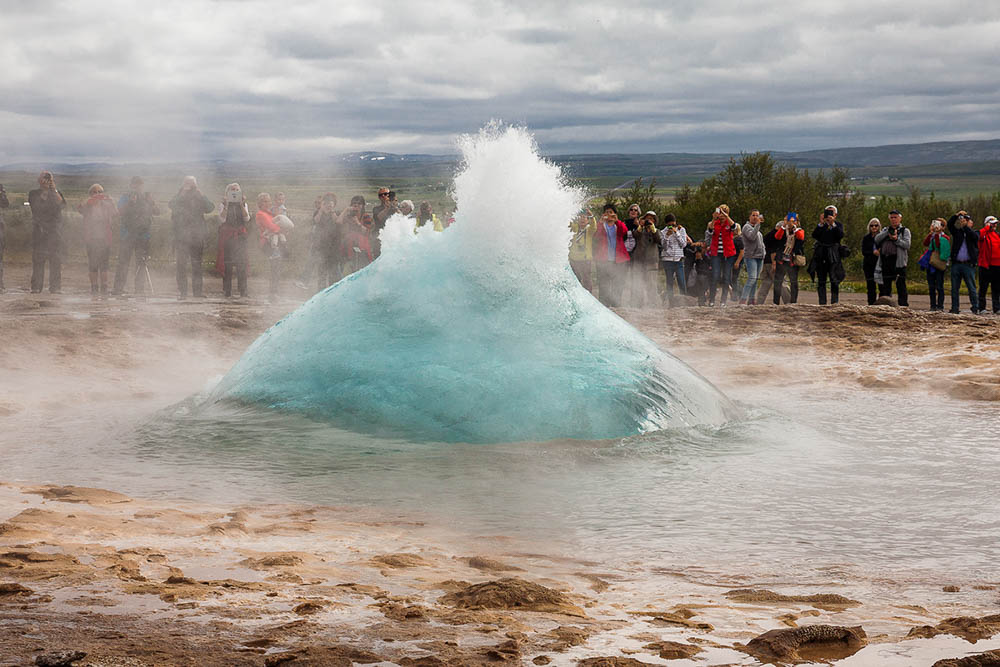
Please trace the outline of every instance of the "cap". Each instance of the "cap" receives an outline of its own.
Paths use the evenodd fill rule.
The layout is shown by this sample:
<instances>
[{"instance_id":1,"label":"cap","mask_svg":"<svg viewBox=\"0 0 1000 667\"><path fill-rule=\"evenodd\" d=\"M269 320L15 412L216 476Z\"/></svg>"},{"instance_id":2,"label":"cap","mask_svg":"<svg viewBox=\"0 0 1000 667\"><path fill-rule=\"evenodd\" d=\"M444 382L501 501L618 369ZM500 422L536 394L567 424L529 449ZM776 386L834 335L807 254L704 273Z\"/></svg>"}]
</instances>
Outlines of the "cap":
<instances>
[{"instance_id":1,"label":"cap","mask_svg":"<svg viewBox=\"0 0 1000 667\"><path fill-rule=\"evenodd\" d=\"M894 209L889 212L889 215L899 215L901 216L902 214L898 209Z\"/></svg>"},{"instance_id":2,"label":"cap","mask_svg":"<svg viewBox=\"0 0 1000 667\"><path fill-rule=\"evenodd\" d=\"M836 206L832 205L828 205L824 210L824 212L831 211L832 211L834 215L838 214L838 210Z\"/></svg>"},{"instance_id":3,"label":"cap","mask_svg":"<svg viewBox=\"0 0 1000 667\"><path fill-rule=\"evenodd\" d=\"M998 219L994 216L991 215L986 217L984 221L984 225L989 225L998 223Z\"/></svg>"},{"instance_id":4,"label":"cap","mask_svg":"<svg viewBox=\"0 0 1000 667\"><path fill-rule=\"evenodd\" d=\"M650 216L651 216L655 219L659 219L655 211L650 210L645 213L643 217Z\"/></svg>"}]
</instances>

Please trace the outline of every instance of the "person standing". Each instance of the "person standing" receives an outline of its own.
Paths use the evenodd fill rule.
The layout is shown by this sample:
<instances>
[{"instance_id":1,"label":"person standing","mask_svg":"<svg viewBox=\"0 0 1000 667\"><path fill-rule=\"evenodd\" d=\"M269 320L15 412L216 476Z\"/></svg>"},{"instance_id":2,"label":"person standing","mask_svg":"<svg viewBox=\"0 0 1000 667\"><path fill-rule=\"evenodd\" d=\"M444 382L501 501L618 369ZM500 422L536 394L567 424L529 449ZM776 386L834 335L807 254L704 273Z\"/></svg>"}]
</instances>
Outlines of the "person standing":
<instances>
[{"instance_id":1,"label":"person standing","mask_svg":"<svg viewBox=\"0 0 1000 667\"><path fill-rule=\"evenodd\" d=\"M419 206L419 211L415 218L415 232L423 228L429 223L431 223L431 228L436 232L443 232L445 227L433 211L433 207L429 201L423 201Z\"/></svg>"},{"instance_id":2,"label":"person standing","mask_svg":"<svg viewBox=\"0 0 1000 667\"><path fill-rule=\"evenodd\" d=\"M923 244L932 255L937 251L939 260L947 262L950 255L951 246L949 237L944 231L945 221L941 219L935 219L930 224L929 234L925 237ZM926 271L929 290L931 311L943 311L944 293L944 278L946 267L938 267L928 263Z\"/></svg>"},{"instance_id":3,"label":"person standing","mask_svg":"<svg viewBox=\"0 0 1000 667\"><path fill-rule=\"evenodd\" d=\"M378 191L379 204L373 208L371 214L373 222L371 231L370 241L373 260L380 255L381 249L381 241L379 237L380 232L384 228L389 217L398 212L398 205L394 198L394 194L387 187L381 187Z\"/></svg>"},{"instance_id":4,"label":"person standing","mask_svg":"<svg viewBox=\"0 0 1000 667\"><path fill-rule=\"evenodd\" d=\"M176 262L176 276L179 299L186 299L188 286L187 271L190 264L192 294L196 297L203 297L203 271L202 266L206 232L205 215L214 211L214 205L198 188L197 182L194 176L186 176L181 188L168 205L172 212L171 216L174 230Z\"/></svg>"},{"instance_id":5,"label":"person standing","mask_svg":"<svg viewBox=\"0 0 1000 667\"><path fill-rule=\"evenodd\" d=\"M134 287L136 294L144 294L146 283L146 264L149 257L152 220L154 215L158 215L160 211L153 199L151 193L144 192L144 180L138 176L132 176L128 191L119 198L118 209L121 223L119 234L119 251L112 295L122 295L131 259L134 252L136 263L136 271L134 279Z\"/></svg>"},{"instance_id":6,"label":"person standing","mask_svg":"<svg viewBox=\"0 0 1000 667\"><path fill-rule=\"evenodd\" d=\"M978 247L979 237L972 228L972 220L966 211L962 210L949 218L947 228L951 235L952 240L951 259L951 302L950 313L959 314L960 286L963 281L966 285L969 295L972 310L974 314L979 312L979 302L975 280L975 266L978 260Z\"/></svg>"},{"instance_id":7,"label":"person standing","mask_svg":"<svg viewBox=\"0 0 1000 667\"><path fill-rule=\"evenodd\" d=\"M776 231L783 226L785 220L780 220L775 224L774 228L763 235L763 240L765 253L764 260L760 274L759 283L756 300L758 304L766 304L770 300L774 281L775 256L778 251L783 248L784 243L775 239ZM783 296L785 303L789 300Z\"/></svg>"},{"instance_id":8,"label":"person standing","mask_svg":"<svg viewBox=\"0 0 1000 667\"><path fill-rule=\"evenodd\" d=\"M979 232L979 251L978 258L979 270L978 307L979 313L984 313L986 309L986 293L988 289L991 294L992 310L994 314L1000 313L1000 235L997 231L998 219L990 214L984 221L984 226Z\"/></svg>"},{"instance_id":9,"label":"person standing","mask_svg":"<svg viewBox=\"0 0 1000 667\"><path fill-rule=\"evenodd\" d=\"M755 305L759 279L765 256L765 248L763 236L760 231L761 225L765 219L758 209L753 209L750 213L749 219L742 227L740 235L743 241L743 251L744 257L743 261L747 270L747 281L743 288L739 302L741 304Z\"/></svg>"},{"instance_id":10,"label":"person standing","mask_svg":"<svg viewBox=\"0 0 1000 667\"><path fill-rule=\"evenodd\" d=\"M709 222L706 232L706 252L710 259L712 270L711 284L709 294L709 307L714 306L718 286L722 284L721 305L725 306L729 293L732 277L732 270L737 254L734 238L739 226L729 217L729 206L722 203L713 213L713 219Z\"/></svg>"},{"instance_id":11,"label":"person standing","mask_svg":"<svg viewBox=\"0 0 1000 667\"><path fill-rule=\"evenodd\" d=\"M322 290L340 280L343 273L343 254L344 240L343 227L335 213L336 197L333 193L326 193L322 198L319 208L314 217L313 243L317 258L318 274L317 289Z\"/></svg>"},{"instance_id":12,"label":"person standing","mask_svg":"<svg viewBox=\"0 0 1000 667\"><path fill-rule=\"evenodd\" d=\"M597 274L599 297L602 302L609 307L618 307L622 305L622 294L629 256L624 245L627 229L624 223L618 219L617 212L613 204L606 204L602 212L602 219L594 238L593 255Z\"/></svg>"},{"instance_id":13,"label":"person standing","mask_svg":"<svg viewBox=\"0 0 1000 667\"><path fill-rule=\"evenodd\" d=\"M272 201L269 193L260 193L257 197L257 210L255 218L259 233L259 243L262 250L268 258L270 272L269 289L269 301L273 303L277 300L278 296L282 256L282 245L272 245L271 240L275 235L280 235L282 230L274 221L274 216L272 212Z\"/></svg>"},{"instance_id":14,"label":"person standing","mask_svg":"<svg viewBox=\"0 0 1000 667\"><path fill-rule=\"evenodd\" d=\"M628 207L626 218L622 221L626 228L624 247L629 258L629 262L623 266L621 306L631 305L632 300L633 272L635 268L635 263L632 256L636 246L636 237L640 222L641 210L638 204L634 203Z\"/></svg>"},{"instance_id":15,"label":"person standing","mask_svg":"<svg viewBox=\"0 0 1000 667\"><path fill-rule=\"evenodd\" d=\"M118 216L117 209L100 184L94 184L89 188L87 200L79 205L77 209L83 216L83 233L88 260L88 268L92 299L106 299L108 291L108 275L112 236L112 227Z\"/></svg>"},{"instance_id":16,"label":"person standing","mask_svg":"<svg viewBox=\"0 0 1000 667\"><path fill-rule=\"evenodd\" d=\"M799 269L804 263L804 244L805 234L803 229L798 226L798 214L790 211L783 222L775 231L774 236L775 241L780 244L774 255L773 303L778 306L781 300L783 280L786 274L789 279L790 303L797 304L798 288L798 277Z\"/></svg>"},{"instance_id":17,"label":"person standing","mask_svg":"<svg viewBox=\"0 0 1000 667\"><path fill-rule=\"evenodd\" d=\"M676 282L679 295L687 294L684 250L692 242L684 227L679 224L674 214L666 214L664 221L664 226L660 231L660 258L666 280L664 302L668 302L672 308L675 304L673 283Z\"/></svg>"},{"instance_id":18,"label":"person standing","mask_svg":"<svg viewBox=\"0 0 1000 667\"><path fill-rule=\"evenodd\" d=\"M906 282L908 255L911 243L911 231L901 224L902 218L901 212L895 209L889 212L889 226L881 230L875 237L875 241L879 248L880 264L885 292L885 296L892 296L892 284L895 279L898 295L898 306L908 307L908 296Z\"/></svg>"},{"instance_id":19,"label":"person standing","mask_svg":"<svg viewBox=\"0 0 1000 667\"><path fill-rule=\"evenodd\" d=\"M818 300L820 305L827 305L827 278L830 284L830 304L837 304L839 300L839 284L843 277L843 270L840 254L840 242L844 236L844 230L842 224L836 220L838 212L836 206L830 205L822 212L820 220L812 234L812 238L816 241L813 258L813 265L816 273Z\"/></svg>"},{"instance_id":20,"label":"person standing","mask_svg":"<svg viewBox=\"0 0 1000 667\"><path fill-rule=\"evenodd\" d=\"M633 266L632 277L633 282L631 306L637 308L661 304L657 290L657 284L659 273L660 237L656 229L657 215L654 211L649 211L644 214L634 235L636 240L631 262Z\"/></svg>"},{"instance_id":21,"label":"person standing","mask_svg":"<svg viewBox=\"0 0 1000 667\"><path fill-rule=\"evenodd\" d=\"M250 216L245 198L238 183L232 183L227 186L224 200L221 205L220 216L221 222L218 233L219 253L222 260L223 286L224 297L232 297L232 279L235 272L240 298L248 297L247 288L248 262L249 257L248 248L249 231L247 226L250 220Z\"/></svg>"},{"instance_id":22,"label":"person standing","mask_svg":"<svg viewBox=\"0 0 1000 667\"><path fill-rule=\"evenodd\" d=\"M882 296L881 284L876 279L876 271L879 260L879 251L875 239L881 228L881 224L879 218L871 218L868 225L868 233L861 239L861 249L863 262L862 266L866 281L868 305L874 305L878 296Z\"/></svg>"},{"instance_id":23,"label":"person standing","mask_svg":"<svg viewBox=\"0 0 1000 667\"><path fill-rule=\"evenodd\" d=\"M598 224L592 213L588 210L580 213L570 224L570 229L572 234L569 254L569 260L571 268L583 287L593 293L592 269L593 251L593 240Z\"/></svg>"},{"instance_id":24,"label":"person standing","mask_svg":"<svg viewBox=\"0 0 1000 667\"><path fill-rule=\"evenodd\" d=\"M31 293L40 293L44 285L45 265L48 261L50 275L49 282L49 290L53 295L61 292L62 214L66 201L62 194L57 190L53 174L48 171L41 171L38 180L39 188L29 191L28 200L32 217L32 260Z\"/></svg>"},{"instance_id":25,"label":"person standing","mask_svg":"<svg viewBox=\"0 0 1000 667\"><path fill-rule=\"evenodd\" d=\"M3 277L3 259L5 247L4 232L5 232L3 210L9 208L9 200L6 192L2 184L0 184L0 294L5 292Z\"/></svg>"}]
</instances>

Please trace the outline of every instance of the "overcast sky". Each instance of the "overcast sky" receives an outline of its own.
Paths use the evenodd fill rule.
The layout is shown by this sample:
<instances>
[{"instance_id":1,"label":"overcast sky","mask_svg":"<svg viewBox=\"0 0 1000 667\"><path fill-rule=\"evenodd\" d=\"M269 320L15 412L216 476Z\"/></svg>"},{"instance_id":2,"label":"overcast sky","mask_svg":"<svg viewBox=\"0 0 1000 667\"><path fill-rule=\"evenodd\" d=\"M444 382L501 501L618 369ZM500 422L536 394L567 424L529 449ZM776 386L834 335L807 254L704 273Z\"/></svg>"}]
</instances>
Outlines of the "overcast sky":
<instances>
[{"instance_id":1,"label":"overcast sky","mask_svg":"<svg viewBox=\"0 0 1000 667\"><path fill-rule=\"evenodd\" d=\"M545 153L614 152L731 152L762 149L784 150L1000 137L1000 3L990 1L860 0L769 2L746 0L688 0L479 2L474 0L437 0L433 2L176 0L172 2L5 0L0 4L0 164L37 159L146 161L254 157L316 157L356 150L451 153L456 134L473 131L494 117L530 127Z\"/></svg>"}]
</instances>

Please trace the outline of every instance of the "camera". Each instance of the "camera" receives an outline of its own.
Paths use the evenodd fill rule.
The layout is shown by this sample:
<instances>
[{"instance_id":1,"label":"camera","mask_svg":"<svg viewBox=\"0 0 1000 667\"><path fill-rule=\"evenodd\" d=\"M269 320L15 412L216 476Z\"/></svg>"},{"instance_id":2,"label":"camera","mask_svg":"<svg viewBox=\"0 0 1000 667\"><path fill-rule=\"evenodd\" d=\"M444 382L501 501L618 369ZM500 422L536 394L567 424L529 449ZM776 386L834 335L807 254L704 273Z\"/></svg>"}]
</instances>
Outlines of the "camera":
<instances>
[{"instance_id":1,"label":"camera","mask_svg":"<svg viewBox=\"0 0 1000 667\"><path fill-rule=\"evenodd\" d=\"M226 191L226 203L242 203L243 199L241 190L237 189L230 189Z\"/></svg>"}]
</instances>

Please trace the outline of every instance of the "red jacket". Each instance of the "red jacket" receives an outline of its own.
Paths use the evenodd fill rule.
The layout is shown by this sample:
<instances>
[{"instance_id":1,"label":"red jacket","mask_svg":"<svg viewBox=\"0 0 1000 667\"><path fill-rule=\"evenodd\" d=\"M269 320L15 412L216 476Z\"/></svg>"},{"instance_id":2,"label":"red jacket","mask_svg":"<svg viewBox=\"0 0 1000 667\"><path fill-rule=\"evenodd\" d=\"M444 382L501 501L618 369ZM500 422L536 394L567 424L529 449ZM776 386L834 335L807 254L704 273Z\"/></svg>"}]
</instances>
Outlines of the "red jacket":
<instances>
[{"instance_id":1,"label":"red jacket","mask_svg":"<svg viewBox=\"0 0 1000 667\"><path fill-rule=\"evenodd\" d=\"M111 199L101 192L90 197L87 201L78 207L78 211L83 215L84 223L84 239L87 244L100 244L110 247L112 243L112 225L118 217L117 208Z\"/></svg>"},{"instance_id":2,"label":"red jacket","mask_svg":"<svg viewBox=\"0 0 1000 667\"><path fill-rule=\"evenodd\" d=\"M713 229L710 246L706 249L706 253L710 256L714 256L718 254L718 248L720 236L723 244L723 256L727 258L735 256L737 253L734 241L734 231L732 228L732 224L725 220L715 220L713 223Z\"/></svg>"},{"instance_id":3,"label":"red jacket","mask_svg":"<svg viewBox=\"0 0 1000 667\"><path fill-rule=\"evenodd\" d=\"M1000 233L988 227L985 227L979 231L979 253L978 262L979 266L986 268L992 266L1000 266Z\"/></svg>"},{"instance_id":4,"label":"red jacket","mask_svg":"<svg viewBox=\"0 0 1000 667\"><path fill-rule=\"evenodd\" d=\"M259 230L259 239L261 248L268 244L268 233L273 234L281 233L281 229L277 224L273 222L273 215L269 212L265 210L258 210L256 214L256 220Z\"/></svg>"},{"instance_id":5,"label":"red jacket","mask_svg":"<svg viewBox=\"0 0 1000 667\"><path fill-rule=\"evenodd\" d=\"M594 261L603 262L607 262L608 250L607 227L605 222L601 221L595 234L593 240L593 257ZM630 258L625 246L625 237L627 233L627 229L625 225L622 221L616 220L616 227L615 263L621 263L628 262Z\"/></svg>"}]
</instances>

